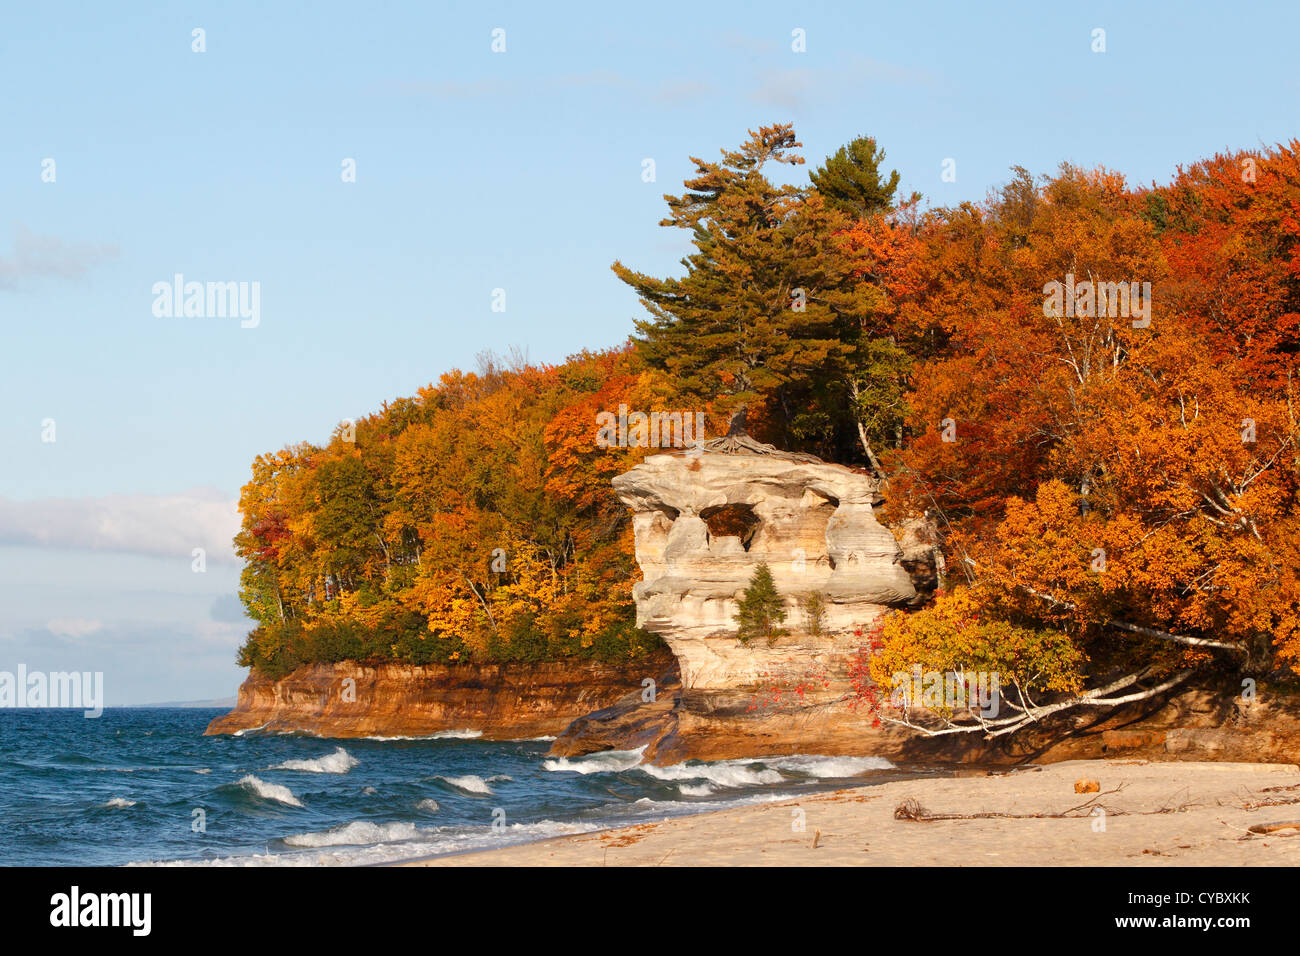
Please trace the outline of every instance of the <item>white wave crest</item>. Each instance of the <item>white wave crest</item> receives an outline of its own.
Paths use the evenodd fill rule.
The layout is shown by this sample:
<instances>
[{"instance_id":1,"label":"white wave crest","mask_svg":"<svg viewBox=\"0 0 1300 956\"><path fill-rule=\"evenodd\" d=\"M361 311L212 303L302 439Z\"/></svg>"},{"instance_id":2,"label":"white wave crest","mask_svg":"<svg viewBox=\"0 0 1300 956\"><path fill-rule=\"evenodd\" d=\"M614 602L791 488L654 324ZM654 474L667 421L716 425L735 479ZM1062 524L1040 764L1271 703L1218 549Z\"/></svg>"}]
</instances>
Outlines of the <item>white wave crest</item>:
<instances>
[{"instance_id":1,"label":"white wave crest","mask_svg":"<svg viewBox=\"0 0 1300 956\"><path fill-rule=\"evenodd\" d=\"M427 812L437 812L441 809L437 801L431 798L427 798L419 801L415 809Z\"/></svg>"},{"instance_id":2,"label":"white wave crest","mask_svg":"<svg viewBox=\"0 0 1300 956\"><path fill-rule=\"evenodd\" d=\"M473 729L451 729L424 735L377 735L367 736L361 739L380 742L411 741L417 741L443 739L476 739L482 737L482 731Z\"/></svg>"},{"instance_id":3,"label":"white wave crest","mask_svg":"<svg viewBox=\"0 0 1300 956\"><path fill-rule=\"evenodd\" d=\"M127 808L135 805L136 801L120 797L115 797L100 806L103 808Z\"/></svg>"},{"instance_id":4,"label":"white wave crest","mask_svg":"<svg viewBox=\"0 0 1300 956\"><path fill-rule=\"evenodd\" d=\"M641 765L638 769L659 780L670 781L704 780L722 787L733 788L781 783L785 779L778 771L771 769L756 769L750 765L758 762L753 760L723 761L695 765L679 764L660 767L650 764Z\"/></svg>"},{"instance_id":5,"label":"white wave crest","mask_svg":"<svg viewBox=\"0 0 1300 956\"><path fill-rule=\"evenodd\" d=\"M312 759L290 759L268 769L275 770L290 770L307 772L341 774L346 773L359 762L343 748L339 746L333 753Z\"/></svg>"},{"instance_id":6,"label":"white wave crest","mask_svg":"<svg viewBox=\"0 0 1300 956\"><path fill-rule=\"evenodd\" d=\"M529 842L565 835L591 832L603 828L600 824L545 820L535 823L509 825L500 832L480 825L417 829L414 838L391 839L375 844L320 844L316 853L310 848L297 849L282 853L260 853L211 859L140 862L129 865L244 867L269 866L351 866L399 861ZM325 834L303 834L307 838L319 838ZM386 826L406 826L402 824L390 824Z\"/></svg>"},{"instance_id":7,"label":"white wave crest","mask_svg":"<svg viewBox=\"0 0 1300 956\"><path fill-rule=\"evenodd\" d=\"M302 807L303 805L292 793L288 788L280 785L267 783L253 775L247 775L236 782L238 786L262 799L278 802L289 806Z\"/></svg>"},{"instance_id":8,"label":"white wave crest","mask_svg":"<svg viewBox=\"0 0 1300 956\"><path fill-rule=\"evenodd\" d=\"M817 778L836 778L856 776L870 771L895 769L895 765L885 758L871 756L866 757L805 755L797 755L763 761L780 770L787 770L805 774Z\"/></svg>"},{"instance_id":9,"label":"white wave crest","mask_svg":"<svg viewBox=\"0 0 1300 956\"><path fill-rule=\"evenodd\" d=\"M439 775L435 777L459 789L469 792L483 794L491 794L493 791L486 781L480 776L470 774L456 777L443 776Z\"/></svg>"},{"instance_id":10,"label":"white wave crest","mask_svg":"<svg viewBox=\"0 0 1300 956\"><path fill-rule=\"evenodd\" d=\"M542 766L546 771L560 772L564 771L585 774L608 772L619 772L631 769L640 765L645 747L632 750L610 750L576 758L561 757L544 761Z\"/></svg>"},{"instance_id":11,"label":"white wave crest","mask_svg":"<svg viewBox=\"0 0 1300 956\"><path fill-rule=\"evenodd\" d=\"M707 782L699 785L694 785L685 783L679 784L678 789L683 796L694 796L701 797L708 796L715 792L714 787Z\"/></svg>"},{"instance_id":12,"label":"white wave crest","mask_svg":"<svg viewBox=\"0 0 1300 956\"><path fill-rule=\"evenodd\" d=\"M296 847L320 847L376 844L414 839L423 832L412 823L396 822L381 824L365 821L355 821L326 831L294 835L284 838L285 845Z\"/></svg>"}]
</instances>

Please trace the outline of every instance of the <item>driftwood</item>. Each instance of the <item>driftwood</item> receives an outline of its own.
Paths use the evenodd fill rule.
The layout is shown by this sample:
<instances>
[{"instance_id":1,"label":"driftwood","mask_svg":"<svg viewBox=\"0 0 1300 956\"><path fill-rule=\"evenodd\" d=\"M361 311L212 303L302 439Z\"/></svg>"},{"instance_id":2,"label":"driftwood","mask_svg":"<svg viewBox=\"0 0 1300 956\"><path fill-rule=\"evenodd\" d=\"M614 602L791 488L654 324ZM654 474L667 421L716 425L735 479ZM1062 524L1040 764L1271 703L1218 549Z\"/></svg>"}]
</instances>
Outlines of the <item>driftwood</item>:
<instances>
[{"instance_id":1,"label":"driftwood","mask_svg":"<svg viewBox=\"0 0 1300 956\"><path fill-rule=\"evenodd\" d=\"M1248 828L1251 833L1262 834L1268 834L1288 830L1300 830L1300 821L1292 821L1288 822L1279 822L1253 825ZM1285 834L1290 836L1295 834Z\"/></svg>"},{"instance_id":2,"label":"driftwood","mask_svg":"<svg viewBox=\"0 0 1300 956\"><path fill-rule=\"evenodd\" d=\"M1011 734L1054 714L1080 707L1113 707L1153 698L1172 689L1189 678L1194 673L1191 669L1178 672L1168 679L1150 688L1122 693L1151 674L1151 668L1129 674L1104 686L1070 696L1063 700L1049 704L1035 704L1017 684L1020 701L1002 700L1013 712L1010 716L988 719L983 717L978 710L970 709L969 718L973 723L956 723L948 719L943 727L935 728L919 724L905 717L900 719L881 714L881 720L915 730L932 737L950 734L983 732L986 739ZM965 671L958 671L958 681L965 683Z\"/></svg>"},{"instance_id":3,"label":"driftwood","mask_svg":"<svg viewBox=\"0 0 1300 956\"><path fill-rule=\"evenodd\" d=\"M1061 812L1045 812L1020 814L989 811L969 814L953 813L932 813L914 798L909 797L896 807L894 814L895 820L926 822L952 820L997 819L1059 819L1085 817L1095 815L1094 811L1100 809L1108 816L1139 815L1159 815L1183 811L1198 804L1186 802L1175 805L1169 804L1156 810L1144 811L1133 811L1110 808L1097 802L1101 797L1120 793L1126 785L1122 783L1113 789L1098 793L1086 802ZM1299 823L1293 825L1300 827Z\"/></svg>"},{"instance_id":4,"label":"driftwood","mask_svg":"<svg viewBox=\"0 0 1300 956\"><path fill-rule=\"evenodd\" d=\"M1099 807L1111 816L1128 815L1133 811L1113 810L1096 803L1100 797L1121 792L1124 787L1124 783L1114 789L1099 793L1087 802L1062 812L1021 814L998 812L982 812L970 814L950 813L933 813L920 804L915 798L906 798L894 811L894 819L918 822L928 822L949 820L998 819L1027 819L1068 818L1093 815L1091 811ZM1173 812L1172 808L1163 808L1157 811L1146 811L1150 813L1162 813Z\"/></svg>"}]
</instances>

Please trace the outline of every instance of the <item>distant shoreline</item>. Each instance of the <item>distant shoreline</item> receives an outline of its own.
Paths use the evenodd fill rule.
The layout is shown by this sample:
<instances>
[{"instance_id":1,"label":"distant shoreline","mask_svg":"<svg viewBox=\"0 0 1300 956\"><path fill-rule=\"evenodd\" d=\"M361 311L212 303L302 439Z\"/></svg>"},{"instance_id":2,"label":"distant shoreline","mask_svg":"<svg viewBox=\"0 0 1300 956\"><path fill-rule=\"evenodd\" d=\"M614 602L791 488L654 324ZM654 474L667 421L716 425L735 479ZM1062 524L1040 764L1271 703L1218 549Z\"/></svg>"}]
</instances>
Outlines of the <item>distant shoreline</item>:
<instances>
[{"instance_id":1,"label":"distant shoreline","mask_svg":"<svg viewBox=\"0 0 1300 956\"><path fill-rule=\"evenodd\" d=\"M166 702L128 705L119 705L116 709L233 709L236 704L236 697L231 697L224 699L175 702Z\"/></svg>"}]
</instances>

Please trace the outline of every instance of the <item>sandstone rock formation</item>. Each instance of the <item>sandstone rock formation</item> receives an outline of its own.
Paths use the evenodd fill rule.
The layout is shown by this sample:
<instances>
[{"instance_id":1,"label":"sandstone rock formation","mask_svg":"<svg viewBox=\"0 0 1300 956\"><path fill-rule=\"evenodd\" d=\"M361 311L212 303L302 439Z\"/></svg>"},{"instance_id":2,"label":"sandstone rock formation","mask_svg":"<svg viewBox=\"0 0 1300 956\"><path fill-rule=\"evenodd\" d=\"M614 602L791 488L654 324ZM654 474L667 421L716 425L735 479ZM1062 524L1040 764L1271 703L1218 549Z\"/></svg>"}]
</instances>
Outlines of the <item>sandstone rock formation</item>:
<instances>
[{"instance_id":1,"label":"sandstone rock formation","mask_svg":"<svg viewBox=\"0 0 1300 956\"><path fill-rule=\"evenodd\" d=\"M580 661L531 664L420 666L389 664L370 666L349 662L307 665L277 682L253 671L240 688L236 708L212 721L205 733L222 734L259 728L269 732L292 731L331 737L393 736L423 736L445 731L472 730L486 739L519 739L558 734L577 718L611 704L633 689L640 691L642 678L659 678L664 671L675 672L674 661L662 651L633 666ZM345 694L348 679L354 692Z\"/></svg>"},{"instance_id":2,"label":"sandstone rock formation","mask_svg":"<svg viewBox=\"0 0 1300 956\"><path fill-rule=\"evenodd\" d=\"M874 507L883 501L878 481L865 472L822 462L812 456L782 452L739 433L697 444L688 451L651 456L613 482L617 495L632 511L637 560L645 578L634 589L639 625L662 636L678 659L687 700L724 697L758 688L773 675L794 668L829 677L831 686L820 691L828 699L844 693L847 659L863 645L861 633L889 608L914 602L918 596L895 537L875 519ZM733 615L758 563L766 562L786 603L788 636L767 647L762 641L741 645ZM801 619L799 598L817 592L826 600L820 630Z\"/></svg>"},{"instance_id":3,"label":"sandstone rock formation","mask_svg":"<svg viewBox=\"0 0 1300 956\"><path fill-rule=\"evenodd\" d=\"M578 722L556 740L551 753L573 755L611 747L646 746L645 758L657 763L799 753L900 755L915 734L875 720L875 715L850 703L849 662L865 643L864 632L889 609L921 600L894 535L877 521L873 510L883 500L879 481L866 472L823 462L813 456L779 451L734 429L725 437L698 443L687 451L651 456L613 482L616 493L632 512L637 558L644 579L634 587L639 625L662 636L680 665L680 685L662 688L672 699L645 706L631 696ZM788 633L773 640L739 641L734 615L760 561L767 564L786 605ZM825 610L819 626L804 618L799 600L814 593L823 597ZM923 535L912 542L912 564L926 565Z\"/></svg>"}]
</instances>

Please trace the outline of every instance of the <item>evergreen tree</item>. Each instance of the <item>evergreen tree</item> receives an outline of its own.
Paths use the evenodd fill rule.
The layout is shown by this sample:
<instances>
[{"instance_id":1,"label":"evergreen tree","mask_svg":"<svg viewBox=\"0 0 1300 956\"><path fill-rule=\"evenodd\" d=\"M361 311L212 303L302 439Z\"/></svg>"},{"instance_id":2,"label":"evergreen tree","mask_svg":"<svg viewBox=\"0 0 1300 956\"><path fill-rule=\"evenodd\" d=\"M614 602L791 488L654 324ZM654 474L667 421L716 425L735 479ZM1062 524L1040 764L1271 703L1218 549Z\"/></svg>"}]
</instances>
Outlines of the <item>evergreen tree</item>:
<instances>
[{"instance_id":1,"label":"evergreen tree","mask_svg":"<svg viewBox=\"0 0 1300 956\"><path fill-rule=\"evenodd\" d=\"M735 617L738 627L738 637L743 644L756 637L766 637L770 641L786 632L779 626L786 620L786 612L783 600L777 590L770 570L765 561L758 565L744 594Z\"/></svg>"},{"instance_id":2,"label":"evergreen tree","mask_svg":"<svg viewBox=\"0 0 1300 956\"><path fill-rule=\"evenodd\" d=\"M782 431L781 438L788 446L800 433L796 420L827 400L835 406L833 416L845 420L843 389L828 384L843 380L842 370L852 346L845 336L849 313L864 304L851 290L850 265L835 239L849 221L808 187L776 186L763 174L766 163L803 164L803 158L791 152L800 146L789 123L754 130L738 150L723 150L721 163L692 158L698 174L685 182L686 194L665 197L671 212L659 225L690 229L696 251L682 261L687 273L681 278L654 278L615 262L612 271L636 290L651 319L638 321L638 349L649 366L668 372L684 395L707 402L719 399L723 413L742 403L764 410Z\"/></svg>"},{"instance_id":3,"label":"evergreen tree","mask_svg":"<svg viewBox=\"0 0 1300 956\"><path fill-rule=\"evenodd\" d=\"M821 168L812 172L810 178L815 188L832 206L857 219L890 210L900 178L897 170L891 171L887 179L883 179L879 168L885 157L884 151L879 149L874 139L867 137L858 137L827 159Z\"/></svg>"}]
</instances>

